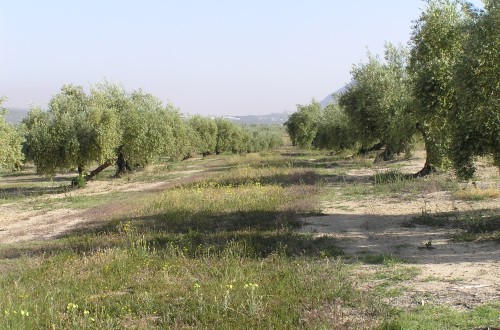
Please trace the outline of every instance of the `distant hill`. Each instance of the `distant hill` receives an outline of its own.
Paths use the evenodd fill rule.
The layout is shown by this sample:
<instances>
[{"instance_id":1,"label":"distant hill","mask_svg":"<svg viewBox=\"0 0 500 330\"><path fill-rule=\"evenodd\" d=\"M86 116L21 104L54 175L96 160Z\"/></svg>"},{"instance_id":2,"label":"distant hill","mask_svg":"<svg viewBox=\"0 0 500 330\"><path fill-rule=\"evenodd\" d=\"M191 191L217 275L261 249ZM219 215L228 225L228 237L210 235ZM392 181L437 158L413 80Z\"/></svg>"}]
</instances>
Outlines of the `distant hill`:
<instances>
[{"instance_id":1,"label":"distant hill","mask_svg":"<svg viewBox=\"0 0 500 330\"><path fill-rule=\"evenodd\" d=\"M281 125L285 123L293 112L294 111L288 112L287 111L282 113L274 113L266 115L258 115L236 116L224 116L224 118L228 119L236 123L245 124L266 124L268 125L277 124ZM320 102L322 108L326 107L329 103L333 102L333 95L337 95L342 93L346 91L347 89L353 82L349 83L328 96Z\"/></svg>"},{"instance_id":2,"label":"distant hill","mask_svg":"<svg viewBox=\"0 0 500 330\"><path fill-rule=\"evenodd\" d=\"M333 93L329 95L324 99L320 102L320 103L323 109L324 108L333 101L333 95L337 95L345 92L350 85L354 83L354 81L351 81L351 82L339 89Z\"/></svg>"},{"instance_id":3,"label":"distant hill","mask_svg":"<svg viewBox=\"0 0 500 330\"><path fill-rule=\"evenodd\" d=\"M286 112L281 113L276 113L265 115L257 115L235 116L225 116L223 117L237 123L250 125L251 124L261 124L270 125L274 124L281 125L285 123L288 119L290 113ZM21 122L24 117L29 113L29 109L14 108L8 108L7 114L5 117L7 123L13 124L17 124Z\"/></svg>"},{"instance_id":4,"label":"distant hill","mask_svg":"<svg viewBox=\"0 0 500 330\"><path fill-rule=\"evenodd\" d=\"M249 125L254 124L259 124L270 125L274 124L281 125L285 123L288 119L290 113L286 112L281 113L274 113L266 115L257 115L235 116L224 116L224 118L228 119L236 123Z\"/></svg>"},{"instance_id":5,"label":"distant hill","mask_svg":"<svg viewBox=\"0 0 500 330\"><path fill-rule=\"evenodd\" d=\"M5 117L7 123L13 124L17 124L21 122L24 117L28 114L29 110L30 109L14 108L7 108L7 113Z\"/></svg>"}]
</instances>

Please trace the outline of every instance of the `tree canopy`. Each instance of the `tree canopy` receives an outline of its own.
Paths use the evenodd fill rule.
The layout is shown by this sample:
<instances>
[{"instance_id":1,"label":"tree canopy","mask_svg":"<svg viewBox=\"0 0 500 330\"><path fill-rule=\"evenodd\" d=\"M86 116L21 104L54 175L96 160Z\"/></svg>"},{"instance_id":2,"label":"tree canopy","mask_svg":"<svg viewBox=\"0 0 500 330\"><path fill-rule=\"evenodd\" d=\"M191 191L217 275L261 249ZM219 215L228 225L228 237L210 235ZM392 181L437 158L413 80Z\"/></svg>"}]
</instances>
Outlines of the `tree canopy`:
<instances>
[{"instance_id":1,"label":"tree canopy","mask_svg":"<svg viewBox=\"0 0 500 330\"><path fill-rule=\"evenodd\" d=\"M163 105L159 99L152 95L139 90L128 93L121 86L105 82L91 86L89 94L80 86L66 85L50 100L48 109L45 113L35 106L23 121L26 141L23 148L29 160L33 161L39 174L51 176L57 172L77 168L81 176L88 179L115 163L118 175L138 167L144 167L160 157L168 157L174 160L184 159L194 154L206 155L211 153L261 151L281 145L281 133L257 127L246 128L221 118L215 119L199 116L184 118L176 107L171 104ZM89 168L97 163L96 169Z\"/></svg>"},{"instance_id":2,"label":"tree canopy","mask_svg":"<svg viewBox=\"0 0 500 330\"><path fill-rule=\"evenodd\" d=\"M413 103L410 81L406 69L407 57L407 50L403 47L396 47L391 44L386 44L385 61L368 53L368 62L353 67L352 74L354 83L348 86L347 90L339 96L339 104L344 110L351 123L352 133L364 150L375 144L385 145L384 160L391 159L393 153L407 150L415 129L415 125L411 110Z\"/></svg>"},{"instance_id":3,"label":"tree canopy","mask_svg":"<svg viewBox=\"0 0 500 330\"><path fill-rule=\"evenodd\" d=\"M24 158L22 151L22 146L23 138L22 134L19 129L7 123L4 118L6 111L2 106L4 99L0 97L0 169L6 169L11 170L17 168Z\"/></svg>"},{"instance_id":4,"label":"tree canopy","mask_svg":"<svg viewBox=\"0 0 500 330\"><path fill-rule=\"evenodd\" d=\"M218 127L214 120L210 118L197 115L190 118L188 122L193 131L193 135L191 136L192 148L194 152L206 155L209 154L214 153L216 149L217 143Z\"/></svg>"},{"instance_id":5,"label":"tree canopy","mask_svg":"<svg viewBox=\"0 0 500 330\"><path fill-rule=\"evenodd\" d=\"M321 113L321 104L314 100L310 104L304 105L297 105L297 111L291 115L286 123L287 131L291 138L292 144L304 148L310 148L316 136L318 129L318 123Z\"/></svg>"},{"instance_id":6,"label":"tree canopy","mask_svg":"<svg viewBox=\"0 0 500 330\"><path fill-rule=\"evenodd\" d=\"M456 102L450 116L451 138L451 158L458 175L464 178L469 178L475 173L474 156L493 154L495 165L500 168L500 49L500 5L498 1L486 1L484 11L475 12L472 19L462 28L462 33L465 37L462 50L459 55L454 67L453 80L456 91Z\"/></svg>"},{"instance_id":7,"label":"tree canopy","mask_svg":"<svg viewBox=\"0 0 500 330\"><path fill-rule=\"evenodd\" d=\"M43 113L38 109L33 109L24 121L27 131L27 152L37 167L38 173L51 176L57 171L78 168L81 175L87 173L87 179L98 173L94 171L88 172L88 167L96 162L101 165L95 170L100 171L116 162L118 173L140 166L144 166L160 155L175 157L185 150L179 150L180 141L175 141L179 134L177 125L182 122L179 112L171 105L164 106L157 98L140 90L128 94L122 87L104 82L92 87L88 96L80 86L64 85L59 93L52 98L47 112Z\"/></svg>"},{"instance_id":8,"label":"tree canopy","mask_svg":"<svg viewBox=\"0 0 500 330\"><path fill-rule=\"evenodd\" d=\"M451 129L449 119L450 115L453 110L456 93L456 89L453 83L453 68L456 64L461 52L464 35L462 28L469 18L468 7L458 1L452 0L429 0L426 7L414 26L411 41L412 46L409 69L413 79L413 89L418 105L415 109L418 128L422 134L426 145L427 156L426 163L420 174L426 174L445 164L449 154Z\"/></svg>"},{"instance_id":9,"label":"tree canopy","mask_svg":"<svg viewBox=\"0 0 500 330\"><path fill-rule=\"evenodd\" d=\"M429 174L439 168L447 168L452 163L458 176L465 179L471 178L475 171L474 160L477 156L492 155L496 166L500 167L500 111L499 107L500 73L500 18L498 1L485 1L485 10L479 10L469 3L458 0L427 0L425 8L414 23L409 49L386 43L384 59L368 53L368 62L352 66L352 83L348 85L345 92L334 96L334 102L323 109L315 100L306 106L299 105L285 125L294 145L307 148L312 147L334 149L354 148L359 147L361 151L385 146L383 157L387 161L394 152L409 151L416 131L422 135L426 151L426 162L416 176Z\"/></svg>"},{"instance_id":10,"label":"tree canopy","mask_svg":"<svg viewBox=\"0 0 500 330\"><path fill-rule=\"evenodd\" d=\"M337 99L335 101L327 105L322 112L318 122L318 131L313 143L314 147L335 150L342 150L355 147L356 142L355 134L350 119L345 112L343 108L339 105Z\"/></svg>"}]
</instances>

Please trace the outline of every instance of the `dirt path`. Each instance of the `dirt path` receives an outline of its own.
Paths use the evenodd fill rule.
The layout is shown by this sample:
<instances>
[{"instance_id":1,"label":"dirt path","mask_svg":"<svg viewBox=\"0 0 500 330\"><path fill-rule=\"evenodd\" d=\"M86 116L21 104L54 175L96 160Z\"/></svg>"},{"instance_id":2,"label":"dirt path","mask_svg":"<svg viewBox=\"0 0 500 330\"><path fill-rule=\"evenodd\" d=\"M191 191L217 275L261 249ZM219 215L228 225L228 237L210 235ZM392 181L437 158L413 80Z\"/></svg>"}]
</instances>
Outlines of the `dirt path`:
<instances>
[{"instance_id":1,"label":"dirt path","mask_svg":"<svg viewBox=\"0 0 500 330\"><path fill-rule=\"evenodd\" d=\"M422 226L410 228L404 226L404 222L407 215L384 215L379 213L362 215L350 214L333 214L325 216L308 218L307 223L301 231L313 231L319 236L331 236L340 240L340 246L347 256L361 256L365 254L393 256L406 261L408 266L418 266L422 272L416 278L404 284L405 290L405 295L399 299L398 304L413 305L423 300L455 306L470 307L487 302L500 300L500 247L495 243L460 243L452 242L450 238L452 232L444 229L434 229ZM429 250L425 245L430 241L432 245ZM381 266L372 266L375 271Z\"/></svg>"},{"instance_id":2,"label":"dirt path","mask_svg":"<svg viewBox=\"0 0 500 330\"><path fill-rule=\"evenodd\" d=\"M130 183L125 180L99 181L90 181L84 189L77 189L62 193L31 197L21 201L0 205L0 244L8 244L25 241L50 239L79 228L97 226L116 218L136 215L148 198L170 187L197 180L203 176L203 170L196 170L170 172L171 175L178 175L178 178L153 182L134 182ZM121 192L123 197L95 207L80 209L57 208L43 207L44 202L49 203L62 199L95 196L103 196ZM34 204L43 205L38 209L34 209L30 206Z\"/></svg>"},{"instance_id":3,"label":"dirt path","mask_svg":"<svg viewBox=\"0 0 500 330\"><path fill-rule=\"evenodd\" d=\"M471 203L454 199L448 192L438 191L417 198L409 199L402 196L373 198L369 197L356 200L344 200L336 201L331 199L323 201L322 208L325 215L305 218L301 232L313 232L317 236L330 236L339 240L339 244L347 256L356 258L367 254L392 256L406 261L408 267L417 266L421 272L415 279L403 283L405 295L394 299L393 303L406 306L414 306L426 302L466 308L492 301L500 301L500 246L493 242L478 243L474 242L453 242L450 237L456 233L455 229L439 229L417 225L408 227L408 220L425 212L453 212L457 210L498 210L500 206L500 198ZM347 176L357 177L375 174L379 169L375 169L347 171ZM411 172L418 167L413 163L421 161L417 159L412 162L408 162L403 171ZM366 271L376 271L384 266L366 266ZM332 183L331 189L340 189Z\"/></svg>"}]
</instances>

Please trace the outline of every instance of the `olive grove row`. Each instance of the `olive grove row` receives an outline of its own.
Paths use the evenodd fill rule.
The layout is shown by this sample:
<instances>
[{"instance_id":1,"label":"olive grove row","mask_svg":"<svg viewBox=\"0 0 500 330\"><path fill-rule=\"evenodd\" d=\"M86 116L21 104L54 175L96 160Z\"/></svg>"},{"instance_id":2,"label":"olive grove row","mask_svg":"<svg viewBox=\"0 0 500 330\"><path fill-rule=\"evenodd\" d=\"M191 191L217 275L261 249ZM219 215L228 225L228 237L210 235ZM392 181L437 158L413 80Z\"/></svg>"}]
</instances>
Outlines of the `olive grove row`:
<instances>
[{"instance_id":1,"label":"olive grove row","mask_svg":"<svg viewBox=\"0 0 500 330\"><path fill-rule=\"evenodd\" d=\"M428 0L426 7L414 25L409 48L386 43L384 59L368 53L368 62L353 66L352 79L345 92L334 96L335 101L322 110L320 103L313 101L307 105L299 105L286 124L293 143L300 146L333 149L358 148L361 152L385 147L380 157L388 161L394 153L408 152L417 133L423 138L427 155L425 165L417 175L425 175L441 167L452 164L460 178L471 178L475 171L474 158L478 156L492 155L496 166L500 166L500 2L496 0L486 0L484 10L479 10L468 3L456 0Z\"/></svg>"},{"instance_id":2,"label":"olive grove row","mask_svg":"<svg viewBox=\"0 0 500 330\"><path fill-rule=\"evenodd\" d=\"M171 104L164 106L159 99L140 90L128 93L120 86L104 82L91 87L88 95L81 86L65 85L49 102L48 111L42 111L38 108L33 108L17 129L0 119L0 167L10 168L24 159L34 163L40 175L53 175L58 171L77 168L80 176L84 176L88 180L109 166L116 165L117 175L138 167L143 167L160 157L168 157L175 160L183 159L195 154L255 152L276 148L282 144L282 133L279 128L237 125L228 120L220 118L214 119L197 115L186 118Z\"/></svg>"}]
</instances>

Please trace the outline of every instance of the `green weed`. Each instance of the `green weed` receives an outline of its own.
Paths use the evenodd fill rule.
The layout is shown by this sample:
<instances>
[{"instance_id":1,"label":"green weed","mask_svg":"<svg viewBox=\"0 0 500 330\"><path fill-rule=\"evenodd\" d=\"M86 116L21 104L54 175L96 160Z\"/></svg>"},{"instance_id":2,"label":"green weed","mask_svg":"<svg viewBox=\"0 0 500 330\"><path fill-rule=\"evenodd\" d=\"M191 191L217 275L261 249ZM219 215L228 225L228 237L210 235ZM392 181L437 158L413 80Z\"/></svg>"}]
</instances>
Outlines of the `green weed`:
<instances>
[{"instance_id":1,"label":"green weed","mask_svg":"<svg viewBox=\"0 0 500 330\"><path fill-rule=\"evenodd\" d=\"M378 254L363 253L359 255L358 254L357 258L360 262L368 264L382 264L388 266L393 266L404 262L403 260L392 255Z\"/></svg>"},{"instance_id":2,"label":"green weed","mask_svg":"<svg viewBox=\"0 0 500 330\"><path fill-rule=\"evenodd\" d=\"M498 316L498 312L500 309L500 303L493 303L481 306L465 312L450 308L430 305L425 305L414 310L408 311L401 311L390 320L385 322L380 329L421 329L425 330L440 329L466 329L479 328L498 327L499 323Z\"/></svg>"},{"instance_id":3,"label":"green weed","mask_svg":"<svg viewBox=\"0 0 500 330\"><path fill-rule=\"evenodd\" d=\"M473 212L462 212L464 213L458 212L428 213L423 211L421 216L414 217L406 223L407 226L420 225L442 228L445 227L457 229L457 233L452 236L455 241L465 241L488 240L500 243L500 216L491 212L484 213L475 211Z\"/></svg>"}]
</instances>

